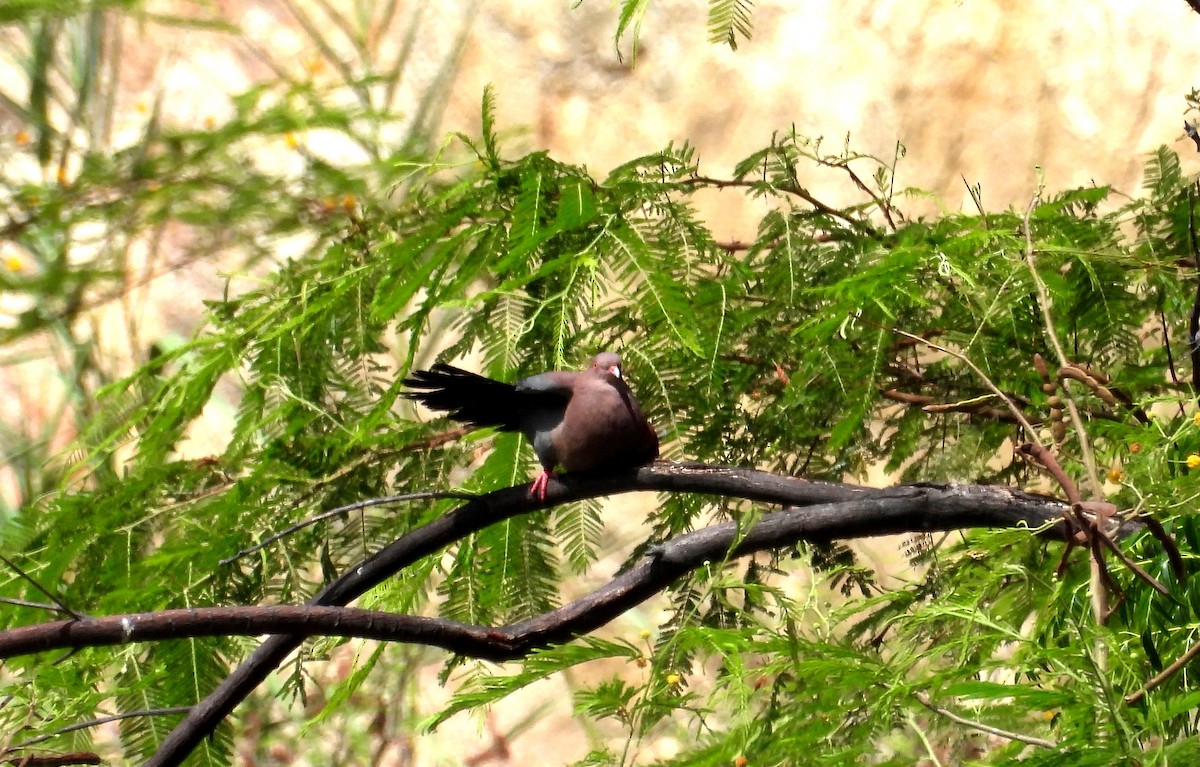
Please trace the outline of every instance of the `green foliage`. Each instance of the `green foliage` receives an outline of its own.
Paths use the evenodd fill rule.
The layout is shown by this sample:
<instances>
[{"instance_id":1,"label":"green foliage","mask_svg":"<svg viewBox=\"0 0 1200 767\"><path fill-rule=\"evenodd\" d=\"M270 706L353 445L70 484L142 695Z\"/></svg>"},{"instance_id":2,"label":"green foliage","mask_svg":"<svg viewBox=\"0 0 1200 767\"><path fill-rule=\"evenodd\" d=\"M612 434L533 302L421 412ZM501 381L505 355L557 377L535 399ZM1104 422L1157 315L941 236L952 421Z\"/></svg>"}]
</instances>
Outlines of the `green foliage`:
<instances>
[{"instance_id":1,"label":"green foliage","mask_svg":"<svg viewBox=\"0 0 1200 767\"><path fill-rule=\"evenodd\" d=\"M10 76L0 86L0 108L6 117L0 191L4 204L0 288L8 302L0 331L0 372L12 397L0 433L6 468L0 514L1 546L76 609L96 613L206 604L297 598L324 576L303 559L268 567L265 560L222 567L216 563L244 533L274 525L265 518L280 504L293 516L340 496L308 481L336 456L302 457L322 439L345 433L340 417L377 424L388 415L394 393L377 365L349 360L384 348L362 287L332 281L329 269L358 270L364 251L352 233L363 217L382 218L403 195L415 161L425 162L457 54L453 51L416 99L401 91L423 16L389 4L347 15L285 1L279 8L291 14L317 54L301 63L236 37L237 29L200 6L187 18L151 13L127 2L11 2L0 7L0 58ZM4 684L16 696L4 711L0 746L22 741L32 720L43 733L113 710L138 711L192 704L218 682L246 647L208 640L75 656L67 680L30 659L10 665ZM132 49L146 62L162 26L183 27L191 34L224 34L276 76L231 97L225 114L181 122L163 90L143 90L146 73L123 70ZM141 292L182 271L236 294L240 283L268 276L284 244L300 263L321 252L332 257L310 275L297 273L244 301L236 324L222 300L209 306L215 333L194 339L145 336ZM122 742L129 758L151 753L179 717L141 716L121 720ZM325 334L307 334L279 309L293 301L318 311L337 300L356 307ZM194 437L195 419L217 413L235 424L218 456L179 446ZM370 496L381 492L378 475L341 464L332 473ZM228 762L233 729L224 728L204 746L203 762ZM353 532L338 542L310 533L311 552L331 550L326 562L355 545ZM255 358L265 385L235 395L244 361ZM4 591L45 602L25 581L7 572ZM4 621L26 623L47 617L43 611L14 607ZM307 339L316 368L282 344ZM86 733L55 739L55 747L86 746ZM339 399L331 418L314 409L314 399ZM355 528L370 535L389 521L380 514ZM330 145L356 160L335 162L326 154ZM267 492L260 507L244 482ZM382 54L374 42L383 36L397 41ZM171 309L186 314L186 295ZM337 335L338 349L319 346ZM198 287L193 309L204 312Z\"/></svg>"},{"instance_id":2,"label":"green foliage","mask_svg":"<svg viewBox=\"0 0 1200 767\"><path fill-rule=\"evenodd\" d=\"M737 51L739 38L750 40L752 30L752 14L753 2L749 0L709 0L707 20L708 38L710 43L728 45L732 50ZM632 41L632 49L635 55L643 18L652 4L649 0L622 0L615 35L618 51L621 40L628 34Z\"/></svg>"},{"instance_id":3,"label":"green foliage","mask_svg":"<svg viewBox=\"0 0 1200 767\"><path fill-rule=\"evenodd\" d=\"M10 452L28 478L4 525L3 552L75 609L100 614L184 606L298 602L399 535L444 513L450 502L369 510L302 531L231 563L233 553L319 511L402 489L490 489L527 482L531 451L508 434L445 439L399 398L401 379L415 367L465 357L496 378L580 363L600 348L619 348L667 455L841 481L883 465L901 481L1003 483L1055 491L1034 469L1008 460L1007 443L1029 438L965 357L1047 434L1052 406L1032 357L1087 366L1108 388L1068 384L1085 430L1067 430L1054 452L1083 486L1091 469L1112 476L1114 502L1155 515L1180 542L1187 572L1174 575L1159 543L1147 535L1124 543L1130 554L1173 592L1165 599L1112 563L1123 596L1106 626L1093 619L1085 554L1076 550L1057 576L1060 549L1014 529L911 542L912 580L876 577L845 546L824 545L708 567L673 585L660 604L668 616L642 639L585 637L499 670L450 660L444 672L458 692L445 710L424 713L428 727L585 664L621 669L575 688L578 715L620 729L625 751L599 743L585 763L628 763L637 747L664 733L687 736L674 764L787 764L914 764L935 747L951 762L1056 764L1179 763L1196 741L1194 675L1184 669L1135 706L1122 699L1195 643L1200 626L1200 536L1189 456L1200 453L1185 337L1196 294L1193 184L1167 149L1148 158L1146 196L1122 205L1102 186L1040 196L1029 209L909 218L890 163L784 133L743 161L729 180L705 177L687 143L626 162L601 179L540 152L512 158L498 140L492 90L483 95L481 137L458 137L430 157L427 133L418 130L398 145L380 141L374 79L343 78L352 106L335 110L310 81L261 86L239 98L233 120L211 130L173 129L150 119L137 146L87 148L71 183L7 183L23 222L14 235L39 268L4 280L37 299L5 339L14 342L56 334L72 350L73 450L51 458L46 435ZM195 228L199 251L237 245L246 271L271 251L262 240L303 233L311 249L208 305L205 326L194 338L161 349L128 377L97 368L91 346L78 336L79 297L129 278L127 238L83 262L67 258L82 224L141 231L169 221ZM596 562L607 520L588 505L501 522L425 560L363 600L372 606L491 625L536 615L562 602L562 583ZM249 649L232 639L88 650L60 664L41 656L7 661L5 730L34 719L42 733L91 716L106 703L126 711L194 703ZM349 135L371 159L348 169L307 154L299 181L256 170L248 161L253 142L320 127ZM699 190L754 196L764 208L750 244L718 242L692 202ZM752 520L753 508L731 502L666 496L650 515L654 539L723 519ZM392 647L333 687L313 731L353 704ZM57 35L88 20L43 18L29 36L30 65L64 54ZM35 97L25 107L38 160L70 155ZM123 741L133 759L152 751L174 719L126 719ZM858 204L834 209L812 192L822 175L850 179L863 192ZM748 33L747 3L713 3L713 21L734 38ZM922 700L973 722L1058 744L1052 751L979 732L925 706ZM229 420L224 435L199 456L188 440L215 410ZM334 641L308 648L280 693L305 698L305 660L328 655ZM9 572L0 585L5 598L45 601L26 581ZM206 747L207 762L227 761L234 731L226 727ZM6 628L43 619L45 612L15 605L2 618ZM957 353L942 353L893 331L915 333ZM799 571L821 581L804 591L789 578ZM633 24L642 3L624 4L621 25Z\"/></svg>"},{"instance_id":4,"label":"green foliage","mask_svg":"<svg viewBox=\"0 0 1200 767\"><path fill-rule=\"evenodd\" d=\"M709 41L713 43L727 43L731 49L737 51L738 37L749 39L751 35L752 23L750 16L752 4L749 0L712 0L709 5L708 20Z\"/></svg>"}]
</instances>

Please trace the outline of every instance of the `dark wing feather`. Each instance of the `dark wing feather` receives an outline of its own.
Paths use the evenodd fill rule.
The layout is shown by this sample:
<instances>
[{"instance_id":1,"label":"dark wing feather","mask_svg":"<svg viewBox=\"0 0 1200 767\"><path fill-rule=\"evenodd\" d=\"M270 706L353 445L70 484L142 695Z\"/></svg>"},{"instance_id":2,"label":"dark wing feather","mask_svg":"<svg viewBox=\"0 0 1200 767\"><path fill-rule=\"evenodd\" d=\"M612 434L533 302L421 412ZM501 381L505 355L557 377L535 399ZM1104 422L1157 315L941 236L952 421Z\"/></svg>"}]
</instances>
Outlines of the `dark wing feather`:
<instances>
[{"instance_id":1,"label":"dark wing feather","mask_svg":"<svg viewBox=\"0 0 1200 767\"><path fill-rule=\"evenodd\" d=\"M402 396L421 403L433 410L445 412L449 418L476 427L495 427L504 431L527 431L530 424L545 418L546 413L565 409L570 392L557 389L527 389L491 379L445 364L437 363L429 370L417 371L403 383L411 390Z\"/></svg>"}]
</instances>

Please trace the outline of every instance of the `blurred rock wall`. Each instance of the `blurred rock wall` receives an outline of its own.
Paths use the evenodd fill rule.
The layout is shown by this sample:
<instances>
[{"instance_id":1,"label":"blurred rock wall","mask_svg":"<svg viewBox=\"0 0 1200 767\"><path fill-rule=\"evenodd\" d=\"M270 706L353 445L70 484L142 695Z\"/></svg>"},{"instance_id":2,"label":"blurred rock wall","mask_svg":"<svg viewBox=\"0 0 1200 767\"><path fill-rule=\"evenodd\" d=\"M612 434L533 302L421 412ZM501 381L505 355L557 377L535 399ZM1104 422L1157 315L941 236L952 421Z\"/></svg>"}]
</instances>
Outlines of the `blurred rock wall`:
<instances>
[{"instance_id":1,"label":"blurred rock wall","mask_svg":"<svg viewBox=\"0 0 1200 767\"><path fill-rule=\"evenodd\" d=\"M372 42L384 57L403 46L403 23L417 17L421 25L402 89L413 106L467 30L442 129L478 134L482 88L494 85L507 153L546 148L559 160L585 164L598 176L618 164L684 139L696 147L706 174L727 175L737 160L766 145L773 132L791 130L823 139L830 152L844 146L889 160L904 145L896 185L927 190L951 210L969 203L964 182L981 185L988 208L1024 205L1036 186L1039 165L1051 191L1092 183L1111 184L1121 193L1137 193L1144 153L1169 143L1185 154L1185 171L1199 169L1194 146L1183 137L1184 98L1200 76L1200 18L1184 0L1098 0L1080 5L1037 0L761 0L753 6L754 34L735 51L707 42L705 0L652 0L636 34L614 44L619 5L615 0L401 0L400 22ZM230 113L229 97L273 72L226 35L156 35L126 71L152 97L161 90L171 113L190 126L201 120L220 122ZM297 77L318 53L284 0L215 0L210 10L295 67ZM731 192L713 207L718 237L749 237L747 203ZM860 199L838 173L813 174L803 180L833 204ZM339 36L315 0L287 0L306 11L339 54ZM350 0L327 0L349 12Z\"/></svg>"},{"instance_id":2,"label":"blurred rock wall","mask_svg":"<svg viewBox=\"0 0 1200 767\"><path fill-rule=\"evenodd\" d=\"M764 0L753 7L754 35L736 51L706 42L706 5L700 0L653 0L641 26L636 57L626 39L620 61L613 42L617 14L616 3L507 0L480 4L466 49L446 128L476 129L479 94L485 83L496 85L502 126L529 126L525 143L599 172L672 141L690 140L709 174L728 174L735 161L794 124L800 134L825 137L829 149L839 148L849 134L851 148L890 159L899 141L907 148L896 183L932 191L953 209L966 201L964 181L981 184L988 207L1025 203L1036 186L1035 166L1042 166L1050 190L1098 182L1134 194L1140 182L1141 155L1165 142L1193 156L1196 149L1183 138L1184 95L1200 80L1200 17L1183 1L1102 0L1083 4L1005 0Z\"/></svg>"}]
</instances>

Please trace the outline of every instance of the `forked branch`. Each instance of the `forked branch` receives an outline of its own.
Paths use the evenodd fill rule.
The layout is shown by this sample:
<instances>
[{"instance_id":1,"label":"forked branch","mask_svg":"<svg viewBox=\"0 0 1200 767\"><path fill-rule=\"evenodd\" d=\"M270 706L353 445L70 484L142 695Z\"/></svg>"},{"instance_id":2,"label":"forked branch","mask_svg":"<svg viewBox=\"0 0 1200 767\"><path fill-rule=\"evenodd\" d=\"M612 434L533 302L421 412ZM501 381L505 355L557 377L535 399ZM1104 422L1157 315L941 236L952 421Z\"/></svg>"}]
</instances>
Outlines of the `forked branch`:
<instances>
[{"instance_id":1,"label":"forked branch","mask_svg":"<svg viewBox=\"0 0 1200 767\"><path fill-rule=\"evenodd\" d=\"M478 497L433 522L412 531L333 581L308 603L312 606L341 607L411 564L475 532L519 514L582 499L635 491L681 492L726 496L796 508L766 514L748 531L739 532L733 524L718 525L664 541L637 564L584 599L528 621L504 627L473 627L430 619L407 628L442 634L441 646L481 657L518 657L534 647L567 640L596 628L661 590L678 577L706 561L809 541L979 527L1027 527L1050 539L1065 540L1068 534L1063 501L1007 488L963 485L930 485L877 489L838 483L815 482L760 471L703 465L660 462L634 470L607 476L568 475L550 483L545 503L530 497L527 486L509 488ZM148 765L179 765L309 634L321 632L279 627L292 633L272 635L206 699L200 701L166 738ZM301 622L315 620L316 612L292 618ZM1141 528L1135 523L1127 523L1127 533Z\"/></svg>"}]
</instances>

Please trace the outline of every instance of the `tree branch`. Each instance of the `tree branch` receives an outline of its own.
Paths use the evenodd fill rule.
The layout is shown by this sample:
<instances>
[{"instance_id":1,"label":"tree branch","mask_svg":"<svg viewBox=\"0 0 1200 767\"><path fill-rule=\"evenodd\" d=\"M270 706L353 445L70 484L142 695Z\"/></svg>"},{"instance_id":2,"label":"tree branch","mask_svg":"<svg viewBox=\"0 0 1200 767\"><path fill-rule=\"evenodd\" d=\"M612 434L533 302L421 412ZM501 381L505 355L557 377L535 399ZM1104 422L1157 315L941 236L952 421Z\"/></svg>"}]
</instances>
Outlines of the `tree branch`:
<instances>
[{"instance_id":1,"label":"tree branch","mask_svg":"<svg viewBox=\"0 0 1200 767\"><path fill-rule=\"evenodd\" d=\"M794 508L765 514L747 531L741 531L733 521L679 535L655 547L639 563L594 592L566 606L525 621L495 628L430 617L403 615L354 608L311 605L194 608L56 621L0 631L0 659L45 651L207 636L289 634L296 637L327 636L351 637L434 646L469 657L493 661L515 660L538 648L577 637L602 626L657 593L683 575L711 561L793 545L802 540L818 541L922 530L943 530L963 527L961 503L966 499L990 488L926 487L901 487L873 497ZM1030 500L1013 497L975 517L975 523L993 521L999 527L1014 523L1038 527L1059 519L1045 499Z\"/></svg>"},{"instance_id":2,"label":"tree branch","mask_svg":"<svg viewBox=\"0 0 1200 767\"><path fill-rule=\"evenodd\" d=\"M915 694L919 703L931 711L956 723L999 737L1047 749L1054 749L1058 746L1054 741L1011 731L1006 730L965 718L933 703L927 694L919 692Z\"/></svg>"},{"instance_id":3,"label":"tree branch","mask_svg":"<svg viewBox=\"0 0 1200 767\"><path fill-rule=\"evenodd\" d=\"M655 593L699 563L731 553L740 555L806 540L812 541L977 527L1028 527L1051 539L1066 540L1069 531L1063 519L1066 504L1059 500L1002 487L959 485L921 485L887 489L875 489L840 483L810 481L761 471L695 464L660 462L636 469L609 475L566 475L550 482L545 503L531 497L525 485L495 491L468 502L444 516L410 532L331 583L307 603L312 606L343 606L409 565L470 534L516 515L577 500L634 491L666 491L720 495L802 508L766 514L739 540L734 523L728 523L681 535L662 544L632 568L588 596L545 615L498 629L468 626L447 621L400 616L405 631L425 632L421 640L453 638L439 645L461 652L475 648L493 658L518 658L533 647L564 641L597 628ZM311 613L291 616L303 624L292 633L272 635L169 734L147 765L177 765L302 642L311 621L335 619ZM1125 533L1141 529L1137 523L1125 523ZM343 621L358 613L336 612Z\"/></svg>"}]
</instances>

